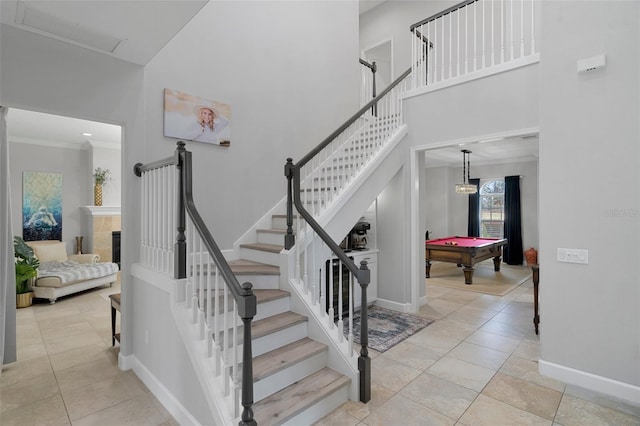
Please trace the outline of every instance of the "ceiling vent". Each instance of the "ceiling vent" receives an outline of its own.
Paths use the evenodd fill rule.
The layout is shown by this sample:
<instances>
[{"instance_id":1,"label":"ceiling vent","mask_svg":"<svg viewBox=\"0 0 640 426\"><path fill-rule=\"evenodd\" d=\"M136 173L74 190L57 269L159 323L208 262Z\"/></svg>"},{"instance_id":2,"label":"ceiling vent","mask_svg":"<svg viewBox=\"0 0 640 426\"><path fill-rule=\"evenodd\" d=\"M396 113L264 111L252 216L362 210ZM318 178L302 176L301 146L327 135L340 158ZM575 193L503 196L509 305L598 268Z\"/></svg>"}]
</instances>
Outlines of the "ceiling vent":
<instances>
[{"instance_id":1,"label":"ceiling vent","mask_svg":"<svg viewBox=\"0 0 640 426\"><path fill-rule=\"evenodd\" d=\"M117 38L77 24L52 15L32 7L27 7L20 1L22 12L19 10L15 20L19 24L29 27L54 38L88 47L94 49L105 52L113 53L123 40Z\"/></svg>"}]
</instances>

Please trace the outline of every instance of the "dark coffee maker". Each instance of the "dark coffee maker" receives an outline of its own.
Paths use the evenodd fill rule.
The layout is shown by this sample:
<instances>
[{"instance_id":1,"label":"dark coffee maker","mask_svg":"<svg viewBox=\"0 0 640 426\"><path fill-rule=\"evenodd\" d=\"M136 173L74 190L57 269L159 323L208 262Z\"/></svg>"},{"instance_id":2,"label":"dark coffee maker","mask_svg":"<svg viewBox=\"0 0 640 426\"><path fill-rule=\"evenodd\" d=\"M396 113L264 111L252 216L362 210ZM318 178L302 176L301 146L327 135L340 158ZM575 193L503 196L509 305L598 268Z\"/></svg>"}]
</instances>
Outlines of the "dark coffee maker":
<instances>
[{"instance_id":1,"label":"dark coffee maker","mask_svg":"<svg viewBox=\"0 0 640 426\"><path fill-rule=\"evenodd\" d=\"M351 247L355 250L367 250L367 237L366 239L367 232L370 228L370 224L368 222L364 222L360 221L353 227L350 233Z\"/></svg>"}]
</instances>

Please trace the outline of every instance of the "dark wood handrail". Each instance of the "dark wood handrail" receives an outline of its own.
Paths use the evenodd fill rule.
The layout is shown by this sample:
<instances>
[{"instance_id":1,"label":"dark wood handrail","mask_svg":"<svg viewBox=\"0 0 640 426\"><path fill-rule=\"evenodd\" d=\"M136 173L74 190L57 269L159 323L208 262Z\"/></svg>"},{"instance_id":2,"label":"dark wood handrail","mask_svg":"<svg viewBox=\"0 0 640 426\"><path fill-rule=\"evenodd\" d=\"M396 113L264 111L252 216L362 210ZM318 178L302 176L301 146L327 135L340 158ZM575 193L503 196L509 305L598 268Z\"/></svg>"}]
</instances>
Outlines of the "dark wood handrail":
<instances>
[{"instance_id":1,"label":"dark wood handrail","mask_svg":"<svg viewBox=\"0 0 640 426\"><path fill-rule=\"evenodd\" d=\"M305 208L301 199L301 186L300 171L302 167L312 159L345 130L371 108L376 106L381 99L403 81L412 72L410 67L379 95L364 106L296 164L294 164L292 158L288 158L285 167L285 175L287 179L287 232L285 236L285 249L290 250L296 242L293 233L293 205L306 222L331 251L353 275L357 280L361 288L361 316L360 355L358 359L358 368L360 375L359 397L361 402L367 403L371 398L371 359L368 355L368 337L367 288L370 283L370 271L365 260L361 261L359 268L343 251Z\"/></svg>"},{"instance_id":2,"label":"dark wood handrail","mask_svg":"<svg viewBox=\"0 0 640 426\"><path fill-rule=\"evenodd\" d=\"M413 31L414 28L421 26L425 24L448 14L454 11L462 8L470 4L471 4L476 2L480 0L466 0L446 9L443 11L433 15L414 24L410 26L410 31Z\"/></svg>"},{"instance_id":3,"label":"dark wood handrail","mask_svg":"<svg viewBox=\"0 0 640 426\"><path fill-rule=\"evenodd\" d=\"M252 290L253 285L248 282L240 284L199 213L193 200L192 177L192 153L186 150L184 142L180 141L173 157L146 164L138 163L134 166L134 172L138 177L144 172L174 164L180 171L180 194L178 204L178 235L176 239L175 262L176 278L186 278L186 247L184 233L185 228L184 213L188 214L225 282L238 307L238 314L243 322L242 396L243 411L239 425L256 426L252 408L253 404L253 372L251 328L251 323L257 312L257 299Z\"/></svg>"},{"instance_id":4,"label":"dark wood handrail","mask_svg":"<svg viewBox=\"0 0 640 426\"><path fill-rule=\"evenodd\" d=\"M369 109L378 103L380 100L406 77L411 73L411 68L406 71L384 90L375 98L370 101L344 123L333 132L324 140L307 154L298 161L295 166L300 168L312 159L328 145L339 135L359 118Z\"/></svg>"}]
</instances>

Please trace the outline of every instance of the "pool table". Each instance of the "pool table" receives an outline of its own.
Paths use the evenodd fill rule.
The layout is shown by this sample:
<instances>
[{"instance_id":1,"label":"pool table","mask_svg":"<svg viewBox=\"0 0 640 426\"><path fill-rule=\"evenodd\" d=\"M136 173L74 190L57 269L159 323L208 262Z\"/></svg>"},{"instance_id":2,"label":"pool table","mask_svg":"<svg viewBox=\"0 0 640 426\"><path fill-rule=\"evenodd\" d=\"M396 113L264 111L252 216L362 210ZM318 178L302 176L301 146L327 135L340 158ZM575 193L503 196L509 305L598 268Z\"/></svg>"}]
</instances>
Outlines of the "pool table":
<instances>
[{"instance_id":1,"label":"pool table","mask_svg":"<svg viewBox=\"0 0 640 426\"><path fill-rule=\"evenodd\" d=\"M425 241L426 278L429 278L430 272L431 261L439 261L456 263L459 266L463 266L465 280L465 284L471 285L473 276L473 265L493 257L495 271L499 271L502 252L502 247L507 244L507 239L502 239L467 237L462 237L456 236Z\"/></svg>"}]
</instances>

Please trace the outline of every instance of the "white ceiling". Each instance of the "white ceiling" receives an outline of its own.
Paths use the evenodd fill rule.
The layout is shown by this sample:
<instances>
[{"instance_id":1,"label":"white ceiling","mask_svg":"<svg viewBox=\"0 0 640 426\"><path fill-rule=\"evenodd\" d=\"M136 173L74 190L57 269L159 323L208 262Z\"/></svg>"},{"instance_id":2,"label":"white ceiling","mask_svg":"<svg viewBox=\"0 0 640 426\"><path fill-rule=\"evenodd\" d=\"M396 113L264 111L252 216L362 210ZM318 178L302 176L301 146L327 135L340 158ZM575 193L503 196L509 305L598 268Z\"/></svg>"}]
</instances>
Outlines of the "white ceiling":
<instances>
[{"instance_id":1,"label":"white ceiling","mask_svg":"<svg viewBox=\"0 0 640 426\"><path fill-rule=\"evenodd\" d=\"M186 25L209 0L118 1L114 0L0 0L0 22L108 55L118 59L141 65L147 64L160 49ZM118 126L10 108L8 116L8 137L14 142L75 146L89 142L97 144L120 145L122 129ZM426 152L426 167L459 166L462 160L461 148L472 150L471 159L472 164L492 164L504 162L537 160L538 142L537 137L525 139L518 137L486 142L471 141L461 145ZM360 15L381 4L385 0L359 0ZM112 52L88 44L107 44L111 42L117 44ZM37 29L25 24L34 24L50 30ZM83 136L82 132L89 132L92 136Z\"/></svg>"},{"instance_id":2,"label":"white ceiling","mask_svg":"<svg viewBox=\"0 0 640 426\"><path fill-rule=\"evenodd\" d=\"M209 0L165 0L159 1L121 0L3 0L0 3L0 22L78 46L89 49L126 61L141 65L147 64L163 46L177 34Z\"/></svg>"},{"instance_id":3,"label":"white ceiling","mask_svg":"<svg viewBox=\"0 0 640 426\"><path fill-rule=\"evenodd\" d=\"M468 157L471 165L482 165L508 163L527 161L538 161L538 146L539 138L537 133L533 132L529 132L521 136L513 136L501 138L494 138L482 140L474 140L448 147L429 150L425 152L425 164L426 168L447 166L462 167L463 157L461 150L464 149L471 151Z\"/></svg>"}]
</instances>

